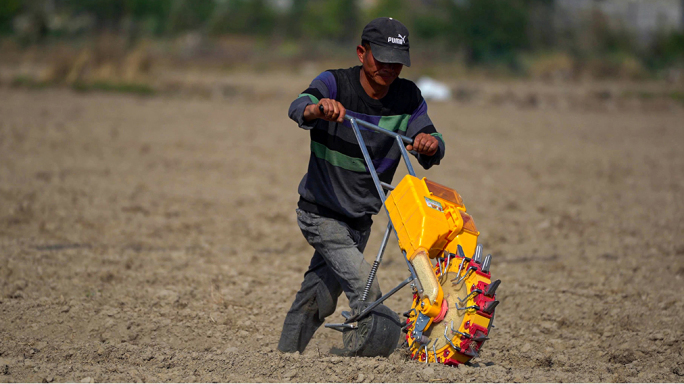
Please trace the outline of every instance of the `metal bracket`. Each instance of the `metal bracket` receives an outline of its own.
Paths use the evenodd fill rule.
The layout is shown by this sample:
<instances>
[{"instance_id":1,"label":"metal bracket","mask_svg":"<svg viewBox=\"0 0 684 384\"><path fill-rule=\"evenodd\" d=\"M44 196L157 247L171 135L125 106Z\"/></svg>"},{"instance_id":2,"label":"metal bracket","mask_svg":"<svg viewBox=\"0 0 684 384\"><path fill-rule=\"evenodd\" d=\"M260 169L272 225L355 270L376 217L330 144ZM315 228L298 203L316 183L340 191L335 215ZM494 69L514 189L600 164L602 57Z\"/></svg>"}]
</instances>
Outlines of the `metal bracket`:
<instances>
[{"instance_id":1,"label":"metal bracket","mask_svg":"<svg viewBox=\"0 0 684 384\"><path fill-rule=\"evenodd\" d=\"M415 327L413 333L415 339L420 339L425 328L430 320L430 317L422 313L418 313L418 316L415 322Z\"/></svg>"}]
</instances>

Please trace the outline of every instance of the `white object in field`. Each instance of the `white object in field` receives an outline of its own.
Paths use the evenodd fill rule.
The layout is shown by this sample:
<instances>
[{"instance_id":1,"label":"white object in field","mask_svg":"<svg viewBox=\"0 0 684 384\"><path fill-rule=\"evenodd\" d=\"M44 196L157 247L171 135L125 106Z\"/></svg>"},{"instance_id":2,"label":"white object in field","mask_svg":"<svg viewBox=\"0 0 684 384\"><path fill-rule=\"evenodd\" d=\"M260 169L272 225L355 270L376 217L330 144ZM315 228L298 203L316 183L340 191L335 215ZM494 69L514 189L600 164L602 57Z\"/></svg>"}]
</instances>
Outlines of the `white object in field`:
<instances>
[{"instance_id":1,"label":"white object in field","mask_svg":"<svg viewBox=\"0 0 684 384\"><path fill-rule=\"evenodd\" d=\"M431 78L426 76L422 76L424 77L419 78L416 84L420 90L424 99L428 100L441 101L446 101L451 99L452 95L450 88L446 85Z\"/></svg>"}]
</instances>

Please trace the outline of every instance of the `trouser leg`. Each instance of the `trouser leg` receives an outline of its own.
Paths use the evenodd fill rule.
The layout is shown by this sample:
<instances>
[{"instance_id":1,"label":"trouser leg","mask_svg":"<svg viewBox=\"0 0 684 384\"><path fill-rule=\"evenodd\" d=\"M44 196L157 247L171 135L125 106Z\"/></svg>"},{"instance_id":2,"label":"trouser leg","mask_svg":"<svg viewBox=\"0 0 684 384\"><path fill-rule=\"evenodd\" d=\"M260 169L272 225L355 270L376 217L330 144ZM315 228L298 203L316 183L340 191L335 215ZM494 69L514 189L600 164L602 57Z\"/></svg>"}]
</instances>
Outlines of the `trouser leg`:
<instances>
[{"instance_id":1,"label":"trouser leg","mask_svg":"<svg viewBox=\"0 0 684 384\"><path fill-rule=\"evenodd\" d=\"M315 251L308 270L305 274L301 287L286 317L278 346L279 350L285 352L303 352L316 331L323 323L324 319L335 311L337 303L337 299L341 293L342 289L336 278L332 273L319 253Z\"/></svg>"},{"instance_id":2,"label":"trouser leg","mask_svg":"<svg viewBox=\"0 0 684 384\"><path fill-rule=\"evenodd\" d=\"M361 305L360 301L372 266L364 260L363 252L371 230L361 232L352 230L344 224L335 220L327 219L318 228L320 236L309 240L310 244L321 254L327 265L332 271L349 300L349 307L357 310ZM372 282L367 301L371 302L379 298L381 293L377 279Z\"/></svg>"},{"instance_id":3,"label":"trouser leg","mask_svg":"<svg viewBox=\"0 0 684 384\"><path fill-rule=\"evenodd\" d=\"M286 317L278 349L285 352L303 351L318 327L322 324L325 318L334 312L338 296L344 291L348 298L352 309L360 308L360 301L371 267L364 259L362 254L371 230L355 231L339 221L298 210L298 223L306 239L316 250L301 287ZM367 301L372 302L382 296L377 279L371 285Z\"/></svg>"}]
</instances>

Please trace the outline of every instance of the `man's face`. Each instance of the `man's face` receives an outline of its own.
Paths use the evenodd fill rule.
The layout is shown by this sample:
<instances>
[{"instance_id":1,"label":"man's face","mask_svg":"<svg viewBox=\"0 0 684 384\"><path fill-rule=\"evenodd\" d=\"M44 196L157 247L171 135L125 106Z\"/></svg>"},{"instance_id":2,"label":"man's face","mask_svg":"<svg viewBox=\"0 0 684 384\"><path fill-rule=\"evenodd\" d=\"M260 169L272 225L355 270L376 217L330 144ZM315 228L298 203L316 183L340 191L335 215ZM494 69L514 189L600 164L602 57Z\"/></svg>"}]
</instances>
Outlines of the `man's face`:
<instances>
[{"instance_id":1,"label":"man's face","mask_svg":"<svg viewBox=\"0 0 684 384\"><path fill-rule=\"evenodd\" d=\"M372 54L370 47L368 49L360 44L357 48L357 54L364 70L369 80L374 82L379 85L384 86L389 86L400 74L403 68L403 65L398 63L385 63L375 60Z\"/></svg>"}]
</instances>

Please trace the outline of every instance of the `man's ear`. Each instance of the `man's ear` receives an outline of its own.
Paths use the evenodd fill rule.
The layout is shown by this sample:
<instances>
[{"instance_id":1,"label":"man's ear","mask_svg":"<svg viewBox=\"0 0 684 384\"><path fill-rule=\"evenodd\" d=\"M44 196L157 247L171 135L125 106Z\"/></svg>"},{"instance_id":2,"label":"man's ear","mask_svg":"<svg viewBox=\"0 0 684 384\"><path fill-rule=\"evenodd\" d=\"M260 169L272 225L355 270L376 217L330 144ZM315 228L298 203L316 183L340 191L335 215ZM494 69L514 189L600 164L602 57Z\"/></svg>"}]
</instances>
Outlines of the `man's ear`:
<instances>
[{"instance_id":1,"label":"man's ear","mask_svg":"<svg viewBox=\"0 0 684 384\"><path fill-rule=\"evenodd\" d=\"M363 65L365 57L366 49L363 45L358 45L357 48L357 55L359 59L359 60Z\"/></svg>"}]
</instances>

